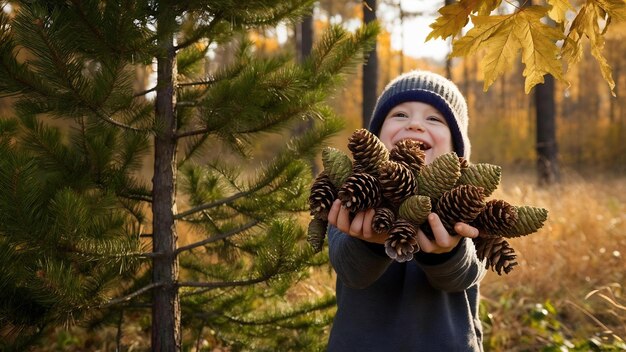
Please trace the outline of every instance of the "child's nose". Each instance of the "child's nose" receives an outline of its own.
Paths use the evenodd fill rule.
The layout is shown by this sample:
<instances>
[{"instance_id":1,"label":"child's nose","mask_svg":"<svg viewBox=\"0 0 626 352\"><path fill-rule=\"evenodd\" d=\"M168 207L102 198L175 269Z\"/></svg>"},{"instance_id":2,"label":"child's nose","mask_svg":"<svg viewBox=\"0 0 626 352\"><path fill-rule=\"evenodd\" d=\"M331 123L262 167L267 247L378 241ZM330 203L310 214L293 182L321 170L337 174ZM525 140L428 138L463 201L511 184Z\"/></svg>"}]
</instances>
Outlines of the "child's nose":
<instances>
[{"instance_id":1,"label":"child's nose","mask_svg":"<svg viewBox=\"0 0 626 352\"><path fill-rule=\"evenodd\" d=\"M422 122L420 118L416 116L414 116L409 119L407 127L409 129L415 130L424 131L424 127Z\"/></svg>"}]
</instances>

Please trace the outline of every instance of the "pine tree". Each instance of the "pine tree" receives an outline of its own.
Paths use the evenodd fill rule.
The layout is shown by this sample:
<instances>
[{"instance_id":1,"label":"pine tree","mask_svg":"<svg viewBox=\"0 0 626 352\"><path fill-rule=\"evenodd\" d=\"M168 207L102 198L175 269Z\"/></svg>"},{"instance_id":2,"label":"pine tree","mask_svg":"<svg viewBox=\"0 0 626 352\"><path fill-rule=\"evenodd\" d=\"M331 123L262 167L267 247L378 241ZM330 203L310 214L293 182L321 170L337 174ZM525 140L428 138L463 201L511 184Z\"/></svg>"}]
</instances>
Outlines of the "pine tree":
<instances>
[{"instance_id":1,"label":"pine tree","mask_svg":"<svg viewBox=\"0 0 626 352\"><path fill-rule=\"evenodd\" d=\"M308 160L318 152L322 143L341 128L341 122L323 102L346 74L359 63L372 44L378 29L374 23L351 33L337 26L331 27L316 44L307 60L299 65L289 54L257 57L245 33L299 18L309 12L313 1L282 0L222 1L13 1L13 12L0 12L0 96L14 96L14 115L0 119L0 292L0 324L8 346L21 348L46 332L46 328L76 320L99 324L123 320L125 310L150 307L153 351L182 350L184 328L195 338L210 330L218 343L237 350L315 349L320 331L329 321L328 309L335 303L328 297L287 306L283 297L288 288L307 274L307 267L324 259L313 255L297 215L306 210L311 178ZM261 155L263 135L278 134L303 120L313 120L311 129L285 143L259 166L249 161ZM231 61L216 70L206 70L210 48L236 44L239 49ZM144 90L133 88L137 71L155 65L156 84ZM139 174L148 168L153 182L146 182ZM179 244L178 237L184 231L191 243Z\"/></svg>"}]
</instances>

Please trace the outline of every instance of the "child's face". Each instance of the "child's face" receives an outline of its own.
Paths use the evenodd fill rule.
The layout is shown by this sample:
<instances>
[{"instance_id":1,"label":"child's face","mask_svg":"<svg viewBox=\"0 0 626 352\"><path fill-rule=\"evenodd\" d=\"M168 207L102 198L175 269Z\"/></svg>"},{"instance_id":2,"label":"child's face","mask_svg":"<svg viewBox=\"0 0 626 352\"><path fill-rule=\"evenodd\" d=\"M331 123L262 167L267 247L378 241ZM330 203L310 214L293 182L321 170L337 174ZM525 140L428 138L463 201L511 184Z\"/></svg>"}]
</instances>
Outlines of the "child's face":
<instances>
[{"instance_id":1,"label":"child's face","mask_svg":"<svg viewBox=\"0 0 626 352\"><path fill-rule=\"evenodd\" d=\"M425 151L425 161L427 165L437 157L453 150L451 133L446 121L442 114L435 108L428 104L420 102L405 102L394 107L388 114L381 128L379 138L390 151L396 143L403 139L410 139L419 141L424 143L428 147Z\"/></svg>"}]
</instances>

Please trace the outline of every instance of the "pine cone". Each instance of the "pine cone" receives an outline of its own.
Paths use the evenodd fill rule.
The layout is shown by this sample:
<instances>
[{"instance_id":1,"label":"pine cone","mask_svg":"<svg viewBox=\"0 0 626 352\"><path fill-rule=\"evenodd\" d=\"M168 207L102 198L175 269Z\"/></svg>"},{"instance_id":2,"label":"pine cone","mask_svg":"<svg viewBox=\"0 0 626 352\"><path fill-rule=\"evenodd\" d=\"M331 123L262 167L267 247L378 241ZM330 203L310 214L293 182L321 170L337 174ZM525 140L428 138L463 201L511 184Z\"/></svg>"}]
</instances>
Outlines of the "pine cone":
<instances>
[{"instance_id":1,"label":"pine cone","mask_svg":"<svg viewBox=\"0 0 626 352\"><path fill-rule=\"evenodd\" d=\"M372 175L365 173L356 173L349 176L346 180L344 184L340 189L338 193L338 197L341 201L343 206L350 210L350 212L355 213L370 208L375 208L381 203L382 197L382 192L380 182Z\"/></svg>"},{"instance_id":2,"label":"pine cone","mask_svg":"<svg viewBox=\"0 0 626 352\"><path fill-rule=\"evenodd\" d=\"M462 172L469 167L470 167L471 163L465 158L463 157L459 157L460 168L461 172Z\"/></svg>"},{"instance_id":3,"label":"pine cone","mask_svg":"<svg viewBox=\"0 0 626 352\"><path fill-rule=\"evenodd\" d=\"M497 188L501 179L501 167L499 166L483 163L472 164L461 170L461 175L458 181L457 185L464 184L477 186L483 188L486 197L490 196Z\"/></svg>"},{"instance_id":4,"label":"pine cone","mask_svg":"<svg viewBox=\"0 0 626 352\"><path fill-rule=\"evenodd\" d=\"M327 221L314 218L310 222L308 227L307 236L307 240L313 248L315 253L317 253L321 251L323 247L323 243L326 236L327 229L328 223Z\"/></svg>"},{"instance_id":5,"label":"pine cone","mask_svg":"<svg viewBox=\"0 0 626 352\"><path fill-rule=\"evenodd\" d=\"M403 219L398 219L389 233L389 237L385 242L385 251L389 257L399 262L405 262L413 259L413 256L415 252L419 251L419 245L417 241L417 232L411 223Z\"/></svg>"},{"instance_id":6,"label":"pine cone","mask_svg":"<svg viewBox=\"0 0 626 352\"><path fill-rule=\"evenodd\" d=\"M398 163L406 167L416 176L418 175L422 167L425 163L425 152L424 154L425 145L421 142L409 139L403 139L397 143L390 153L389 159Z\"/></svg>"},{"instance_id":7,"label":"pine cone","mask_svg":"<svg viewBox=\"0 0 626 352\"><path fill-rule=\"evenodd\" d=\"M512 270L514 266L519 265L516 261L516 255L514 250L504 238L500 237L487 238L481 237L473 239L476 250L477 257L482 260L486 258L485 266L501 275L503 270L507 274Z\"/></svg>"},{"instance_id":8,"label":"pine cone","mask_svg":"<svg viewBox=\"0 0 626 352\"><path fill-rule=\"evenodd\" d=\"M372 222L372 229L374 232L379 234L384 233L389 233L395 221L395 216L394 212L390 209L385 207L380 207L375 209L375 213Z\"/></svg>"},{"instance_id":9,"label":"pine cone","mask_svg":"<svg viewBox=\"0 0 626 352\"><path fill-rule=\"evenodd\" d=\"M419 187L418 185L419 194L431 197L432 198L439 198L444 192L453 188L460 176L460 164L458 156L453 151L439 156L436 158L429 164L423 166L418 177Z\"/></svg>"},{"instance_id":10,"label":"pine cone","mask_svg":"<svg viewBox=\"0 0 626 352\"><path fill-rule=\"evenodd\" d=\"M322 150L322 162L324 169L324 171L328 176L335 187L338 188L342 186L346 179L352 172L352 162L346 154L335 148L327 147Z\"/></svg>"},{"instance_id":11,"label":"pine cone","mask_svg":"<svg viewBox=\"0 0 626 352\"><path fill-rule=\"evenodd\" d=\"M429 197L417 195L414 195L404 200L400 206L398 211L399 217L403 218L413 223L414 225L419 226L426 221L427 216L431 211L431 200Z\"/></svg>"},{"instance_id":12,"label":"pine cone","mask_svg":"<svg viewBox=\"0 0 626 352\"><path fill-rule=\"evenodd\" d=\"M460 185L449 191L444 192L437 203L437 213L440 217L443 224L447 231L452 235L456 234L453 228L457 222L471 223L483 210L486 205L484 201L483 188L469 185Z\"/></svg>"},{"instance_id":13,"label":"pine cone","mask_svg":"<svg viewBox=\"0 0 626 352\"><path fill-rule=\"evenodd\" d=\"M354 161L353 168L353 172L358 173L367 173L377 177L380 166L383 162L389 159L389 153L385 145L373 134L365 129L358 129L353 133L349 139L348 146L349 150L352 152Z\"/></svg>"},{"instance_id":14,"label":"pine cone","mask_svg":"<svg viewBox=\"0 0 626 352\"><path fill-rule=\"evenodd\" d=\"M379 179L382 189L383 196L396 206L402 203L403 200L417 193L417 183L413 174L408 168L396 162L390 161L384 161L379 170Z\"/></svg>"},{"instance_id":15,"label":"pine cone","mask_svg":"<svg viewBox=\"0 0 626 352\"><path fill-rule=\"evenodd\" d=\"M515 207L518 215L518 219L513 226L502 235L507 238L524 236L535 232L542 227L547 218L548 211L543 208L528 206L519 206Z\"/></svg>"},{"instance_id":16,"label":"pine cone","mask_svg":"<svg viewBox=\"0 0 626 352\"><path fill-rule=\"evenodd\" d=\"M485 207L472 224L472 226L484 231L490 235L501 235L507 232L518 220L517 209L513 206L503 200L491 200L486 203Z\"/></svg>"},{"instance_id":17,"label":"pine cone","mask_svg":"<svg viewBox=\"0 0 626 352\"><path fill-rule=\"evenodd\" d=\"M317 219L326 220L332 204L337 197L337 190L326 173L322 171L316 178L311 188L311 192L309 198L309 204L310 214Z\"/></svg>"}]
</instances>

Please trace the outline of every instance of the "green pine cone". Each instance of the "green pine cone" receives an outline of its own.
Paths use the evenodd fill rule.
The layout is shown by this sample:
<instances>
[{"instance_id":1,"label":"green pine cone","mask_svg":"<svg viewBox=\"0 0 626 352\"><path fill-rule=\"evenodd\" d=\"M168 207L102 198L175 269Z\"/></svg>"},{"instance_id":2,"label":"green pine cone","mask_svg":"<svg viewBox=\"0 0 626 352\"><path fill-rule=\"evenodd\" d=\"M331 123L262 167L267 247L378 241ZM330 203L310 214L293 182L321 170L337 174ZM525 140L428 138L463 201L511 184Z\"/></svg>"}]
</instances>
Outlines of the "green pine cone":
<instances>
[{"instance_id":1,"label":"green pine cone","mask_svg":"<svg viewBox=\"0 0 626 352\"><path fill-rule=\"evenodd\" d=\"M430 214L432 206L431 205L431 200L428 196L415 195L406 199L400 206L398 211L399 217L403 218L413 223L414 225L419 226L426 221L428 214Z\"/></svg>"},{"instance_id":2,"label":"green pine cone","mask_svg":"<svg viewBox=\"0 0 626 352\"><path fill-rule=\"evenodd\" d=\"M325 147L322 152L322 161L324 170L335 187L340 188L352 171L352 162L348 155L338 149L330 147Z\"/></svg>"},{"instance_id":3,"label":"green pine cone","mask_svg":"<svg viewBox=\"0 0 626 352\"><path fill-rule=\"evenodd\" d=\"M547 219L548 211L543 208L528 206L517 206L518 220L503 236L508 238L524 236L535 232L542 227L544 223Z\"/></svg>"},{"instance_id":4,"label":"green pine cone","mask_svg":"<svg viewBox=\"0 0 626 352\"><path fill-rule=\"evenodd\" d=\"M328 223L327 221L313 218L310 222L308 227L307 236L307 240L314 250L315 254L321 251L323 247L323 243L326 236L326 234Z\"/></svg>"},{"instance_id":5,"label":"green pine cone","mask_svg":"<svg viewBox=\"0 0 626 352\"><path fill-rule=\"evenodd\" d=\"M502 168L499 166L483 163L473 164L468 167L461 170L461 175L458 181L458 185L472 185L484 188L484 193L486 197L490 196L497 188L501 179Z\"/></svg>"},{"instance_id":6,"label":"green pine cone","mask_svg":"<svg viewBox=\"0 0 626 352\"><path fill-rule=\"evenodd\" d=\"M427 196L431 198L439 198L444 192L453 188L456 184L461 175L460 168L460 162L458 157L453 151L439 156L428 165L423 166L418 177L418 194Z\"/></svg>"}]
</instances>

